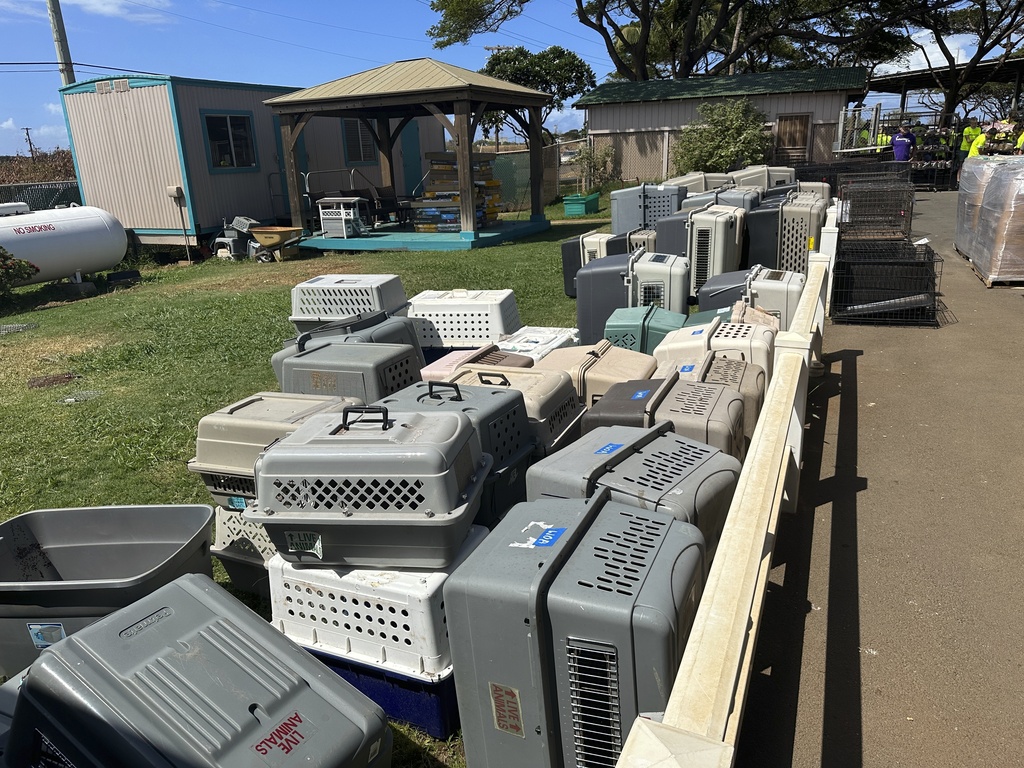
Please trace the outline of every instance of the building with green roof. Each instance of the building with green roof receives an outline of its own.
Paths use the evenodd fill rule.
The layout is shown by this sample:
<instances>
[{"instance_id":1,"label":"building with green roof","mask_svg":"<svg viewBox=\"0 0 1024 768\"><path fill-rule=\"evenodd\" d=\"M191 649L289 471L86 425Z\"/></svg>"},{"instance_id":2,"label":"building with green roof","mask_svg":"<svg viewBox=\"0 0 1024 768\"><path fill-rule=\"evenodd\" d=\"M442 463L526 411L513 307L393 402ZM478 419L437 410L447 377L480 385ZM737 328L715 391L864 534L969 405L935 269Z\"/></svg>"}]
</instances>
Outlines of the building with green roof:
<instances>
[{"instance_id":1,"label":"building with green roof","mask_svg":"<svg viewBox=\"0 0 1024 768\"><path fill-rule=\"evenodd\" d=\"M623 179L660 180L672 175L670 164L672 142L682 129L699 118L697 109L700 104L745 97L766 114L776 141L775 163L823 162L830 159L837 132L841 110L866 95L869 71L862 67L777 71L729 76L702 76L679 80L659 80L639 82L614 81L602 84L575 102L574 108L586 110L589 133L597 146L612 145L617 169Z\"/></svg>"}]
</instances>

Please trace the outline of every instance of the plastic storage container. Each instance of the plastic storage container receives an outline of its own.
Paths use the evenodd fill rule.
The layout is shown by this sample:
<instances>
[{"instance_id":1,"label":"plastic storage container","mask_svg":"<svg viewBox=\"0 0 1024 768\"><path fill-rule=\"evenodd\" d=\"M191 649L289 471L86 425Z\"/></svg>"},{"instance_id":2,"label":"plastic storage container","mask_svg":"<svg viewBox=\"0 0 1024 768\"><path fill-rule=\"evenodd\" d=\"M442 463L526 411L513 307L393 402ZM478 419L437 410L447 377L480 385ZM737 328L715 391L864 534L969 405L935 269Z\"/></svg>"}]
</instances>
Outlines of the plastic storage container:
<instances>
[{"instance_id":1,"label":"plastic storage container","mask_svg":"<svg viewBox=\"0 0 1024 768\"><path fill-rule=\"evenodd\" d=\"M648 379L629 381L613 384L599 401L592 406L584 415L582 423L582 432L586 434L601 426L622 426L645 428L653 426L655 422L654 414L659 404L678 379L677 374L673 371L668 377L660 379Z\"/></svg>"},{"instance_id":2,"label":"plastic storage container","mask_svg":"<svg viewBox=\"0 0 1024 768\"><path fill-rule=\"evenodd\" d=\"M368 312L383 311L389 314L403 314L408 303L407 296L398 275L349 275L331 274L318 276L297 285L291 291L292 311L289 319L300 333L311 330L328 322Z\"/></svg>"},{"instance_id":3,"label":"plastic storage container","mask_svg":"<svg viewBox=\"0 0 1024 768\"><path fill-rule=\"evenodd\" d=\"M740 393L721 384L685 381L678 381L660 404L655 414L656 418L670 420L678 434L710 445L741 460L745 457L746 442L743 435L744 421L743 398Z\"/></svg>"},{"instance_id":4,"label":"plastic storage container","mask_svg":"<svg viewBox=\"0 0 1024 768\"><path fill-rule=\"evenodd\" d=\"M313 568L295 565L278 556L270 560L272 623L279 631L304 647L395 672L429 680L443 674L452 664L442 592L443 585L450 574L485 538L488 530L473 525L452 564L433 571L405 569L398 570Z\"/></svg>"},{"instance_id":5,"label":"plastic storage container","mask_svg":"<svg viewBox=\"0 0 1024 768\"><path fill-rule=\"evenodd\" d=\"M616 309L606 323L604 337L616 346L650 355L668 334L685 326L687 315L652 306Z\"/></svg>"},{"instance_id":6,"label":"plastic storage container","mask_svg":"<svg viewBox=\"0 0 1024 768\"><path fill-rule=\"evenodd\" d=\"M329 323L285 343L282 349L271 356L271 363L277 379L281 381L284 360L319 342L336 343L361 343L408 344L416 352L418 363L421 368L426 364L423 353L420 348L415 323L407 317L388 317L383 313L374 313L370 316L359 316L366 318L368 324L354 323L349 319ZM376 322L368 322L372 318L376 318Z\"/></svg>"},{"instance_id":7,"label":"plastic storage container","mask_svg":"<svg viewBox=\"0 0 1024 768\"><path fill-rule=\"evenodd\" d=\"M529 356L535 361L541 359L552 350L565 347L579 346L579 331L575 328L566 328L525 326L515 333L503 338L497 342L497 346L504 351Z\"/></svg>"},{"instance_id":8,"label":"plastic storage container","mask_svg":"<svg viewBox=\"0 0 1024 768\"><path fill-rule=\"evenodd\" d=\"M514 295L510 289L498 290L475 290L423 291L410 300L408 316L416 321L421 347L476 347L495 342L502 336L513 333L522 327Z\"/></svg>"},{"instance_id":9,"label":"plastic storage container","mask_svg":"<svg viewBox=\"0 0 1024 768\"><path fill-rule=\"evenodd\" d=\"M460 368L450 380L461 385L496 387L510 387L522 393L526 409L530 429L536 440L536 456L542 456L556 452L579 437L582 417L586 409L580 401L568 373L554 370L524 369L470 365Z\"/></svg>"},{"instance_id":10,"label":"plastic storage container","mask_svg":"<svg viewBox=\"0 0 1024 768\"><path fill-rule=\"evenodd\" d=\"M203 417L199 422L195 457L187 463L188 469L199 474L217 504L239 511L255 498L254 462L268 445L292 432L314 413L339 412L345 407L364 404L360 398L267 392L259 392Z\"/></svg>"},{"instance_id":11,"label":"plastic storage container","mask_svg":"<svg viewBox=\"0 0 1024 768\"><path fill-rule=\"evenodd\" d=\"M381 708L335 675L204 576L184 576L45 651L24 682L19 695L5 757L6 765L69 766L84 768L198 767L289 766L351 766L355 768L388 768L391 760L391 734Z\"/></svg>"},{"instance_id":12,"label":"plastic storage container","mask_svg":"<svg viewBox=\"0 0 1024 768\"><path fill-rule=\"evenodd\" d=\"M267 450L255 464L259 505L245 509L244 518L264 525L275 546L286 560L319 565L428 568L444 567L455 557L479 508L481 489L493 463L489 455L481 454L469 418L460 412L391 412L383 406L346 409L343 414L314 416L302 427Z\"/></svg>"},{"instance_id":13,"label":"plastic storage container","mask_svg":"<svg viewBox=\"0 0 1024 768\"><path fill-rule=\"evenodd\" d=\"M422 369L421 374L423 381L443 381L450 377L460 365L470 364L491 365L526 368L534 366L534 359L530 356L504 351L494 344L487 344L476 349L468 350L456 350L445 355Z\"/></svg>"},{"instance_id":14,"label":"plastic storage container","mask_svg":"<svg viewBox=\"0 0 1024 768\"><path fill-rule=\"evenodd\" d=\"M522 392L510 387L488 387L433 381L415 384L378 401L374 405L385 407L392 411L414 411L429 415L442 412L464 413L471 421L477 453L490 454L493 461L491 470L485 482L475 523L491 528L513 504L525 500L525 473L535 453L537 441L529 427L527 412Z\"/></svg>"},{"instance_id":15,"label":"plastic storage container","mask_svg":"<svg viewBox=\"0 0 1024 768\"><path fill-rule=\"evenodd\" d=\"M365 402L372 402L420 380L421 359L412 346L405 344L332 343L325 340L310 345L303 351L284 358L280 381L282 392L325 395L359 398Z\"/></svg>"},{"instance_id":16,"label":"plastic storage container","mask_svg":"<svg viewBox=\"0 0 1024 768\"><path fill-rule=\"evenodd\" d=\"M716 357L724 357L752 363L759 366L765 371L766 381L770 383L773 369L774 353L776 331L772 328L764 325L752 324L722 323L712 335L710 349L716 353Z\"/></svg>"},{"instance_id":17,"label":"plastic storage container","mask_svg":"<svg viewBox=\"0 0 1024 768\"><path fill-rule=\"evenodd\" d=\"M715 356L702 380L709 383L718 383L735 390L742 395L744 404L744 424L743 431L748 443L753 434L764 400L766 381L764 370L758 365L724 357Z\"/></svg>"},{"instance_id":18,"label":"plastic storage container","mask_svg":"<svg viewBox=\"0 0 1024 768\"><path fill-rule=\"evenodd\" d=\"M11 676L27 667L44 648L186 573L211 573L210 544L213 509L206 505L156 505L54 509L29 511L0 524L0 675Z\"/></svg>"},{"instance_id":19,"label":"plastic storage container","mask_svg":"<svg viewBox=\"0 0 1024 768\"><path fill-rule=\"evenodd\" d=\"M538 462L528 473L528 497L531 502L546 497L569 498L589 498L607 487L611 499L641 509L665 512L675 518L698 526L706 540L709 566L720 537L742 466L736 458L708 445L673 433L669 423L664 421L651 428L614 426L597 428L558 456Z\"/></svg>"},{"instance_id":20,"label":"plastic storage container","mask_svg":"<svg viewBox=\"0 0 1024 768\"><path fill-rule=\"evenodd\" d=\"M649 378L658 365L652 356L615 347L608 340L602 340L597 344L553 351L534 366L547 370L560 370L569 373L581 401L587 407L593 405L607 390L612 384L632 379Z\"/></svg>"}]
</instances>

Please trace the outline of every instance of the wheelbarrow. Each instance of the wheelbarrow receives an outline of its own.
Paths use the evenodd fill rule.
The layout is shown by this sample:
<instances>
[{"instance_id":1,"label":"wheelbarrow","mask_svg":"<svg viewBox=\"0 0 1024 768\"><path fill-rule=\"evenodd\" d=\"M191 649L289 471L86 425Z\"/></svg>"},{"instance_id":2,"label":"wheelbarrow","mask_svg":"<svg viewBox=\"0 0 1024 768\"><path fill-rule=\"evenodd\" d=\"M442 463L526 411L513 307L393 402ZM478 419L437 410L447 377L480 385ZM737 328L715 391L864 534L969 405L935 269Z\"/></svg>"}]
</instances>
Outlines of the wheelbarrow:
<instances>
[{"instance_id":1,"label":"wheelbarrow","mask_svg":"<svg viewBox=\"0 0 1024 768\"><path fill-rule=\"evenodd\" d=\"M299 252L298 244L302 236L302 228L298 227L270 226L262 226L258 227L250 227L248 232L257 241L258 245L252 253L252 258L259 262L268 263L295 257Z\"/></svg>"}]
</instances>

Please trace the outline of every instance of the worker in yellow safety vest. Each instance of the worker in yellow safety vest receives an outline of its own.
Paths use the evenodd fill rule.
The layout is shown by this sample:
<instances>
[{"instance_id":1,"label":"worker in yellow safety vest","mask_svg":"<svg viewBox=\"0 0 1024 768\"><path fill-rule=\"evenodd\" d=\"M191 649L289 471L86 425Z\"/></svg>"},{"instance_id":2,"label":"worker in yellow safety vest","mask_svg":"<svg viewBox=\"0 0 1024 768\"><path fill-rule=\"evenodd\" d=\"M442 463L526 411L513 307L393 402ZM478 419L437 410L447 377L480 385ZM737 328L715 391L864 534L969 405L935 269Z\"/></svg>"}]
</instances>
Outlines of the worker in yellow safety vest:
<instances>
[{"instance_id":1,"label":"worker in yellow safety vest","mask_svg":"<svg viewBox=\"0 0 1024 768\"><path fill-rule=\"evenodd\" d=\"M1024 129L1018 137L1015 146L1015 154L1018 155L1024 154Z\"/></svg>"},{"instance_id":2,"label":"worker in yellow safety vest","mask_svg":"<svg viewBox=\"0 0 1024 768\"><path fill-rule=\"evenodd\" d=\"M886 129L880 129L876 141L877 146L876 149L876 153L882 153L884 149L891 145L891 135Z\"/></svg>"},{"instance_id":3,"label":"worker in yellow safety vest","mask_svg":"<svg viewBox=\"0 0 1024 768\"><path fill-rule=\"evenodd\" d=\"M986 132L978 136L973 142L968 154L968 158L975 157L985 154L984 148L989 139L994 139L998 132L996 128L992 127Z\"/></svg>"},{"instance_id":4,"label":"worker in yellow safety vest","mask_svg":"<svg viewBox=\"0 0 1024 768\"><path fill-rule=\"evenodd\" d=\"M961 164L968 156L973 143L982 133L982 129L978 124L978 119L971 117L962 131L962 139L958 153L958 159Z\"/></svg>"}]
</instances>

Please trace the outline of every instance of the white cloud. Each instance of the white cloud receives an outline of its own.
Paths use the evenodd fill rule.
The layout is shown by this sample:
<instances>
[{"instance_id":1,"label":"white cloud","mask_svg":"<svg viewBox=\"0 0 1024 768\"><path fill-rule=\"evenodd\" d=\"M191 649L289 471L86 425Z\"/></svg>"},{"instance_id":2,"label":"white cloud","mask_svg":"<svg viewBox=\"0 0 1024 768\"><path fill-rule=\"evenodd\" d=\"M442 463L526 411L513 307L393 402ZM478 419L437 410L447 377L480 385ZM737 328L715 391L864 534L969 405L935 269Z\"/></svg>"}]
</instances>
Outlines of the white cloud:
<instances>
[{"instance_id":1,"label":"white cloud","mask_svg":"<svg viewBox=\"0 0 1024 768\"><path fill-rule=\"evenodd\" d=\"M0 124L0 129L13 130L17 130L15 123L13 118L9 118Z\"/></svg>"},{"instance_id":2,"label":"white cloud","mask_svg":"<svg viewBox=\"0 0 1024 768\"><path fill-rule=\"evenodd\" d=\"M56 103L44 103L44 108L48 113L54 115L59 116L63 115L63 111L61 105Z\"/></svg>"},{"instance_id":3,"label":"white cloud","mask_svg":"<svg viewBox=\"0 0 1024 768\"><path fill-rule=\"evenodd\" d=\"M0 13L17 15L46 19L48 16L45 3L38 0L34 1L30 0L0 0Z\"/></svg>"},{"instance_id":4,"label":"white cloud","mask_svg":"<svg viewBox=\"0 0 1024 768\"><path fill-rule=\"evenodd\" d=\"M545 121L545 126L550 130L555 131L556 125L558 133L563 133L567 131L582 128L585 112L567 107L559 111L551 113Z\"/></svg>"},{"instance_id":5,"label":"white cloud","mask_svg":"<svg viewBox=\"0 0 1024 768\"><path fill-rule=\"evenodd\" d=\"M33 129L33 133L42 138L48 138L63 139L66 143L67 135L66 126L62 124L50 124L39 126Z\"/></svg>"},{"instance_id":6,"label":"white cloud","mask_svg":"<svg viewBox=\"0 0 1024 768\"><path fill-rule=\"evenodd\" d=\"M127 2L123 0L63 0L64 7L75 6L87 13L146 23L156 23L168 21L168 16L157 11L140 10L141 5ZM168 0L150 0L145 4L155 9L162 9L169 8L171 4ZM1 3L9 0L0 0Z\"/></svg>"}]
</instances>

